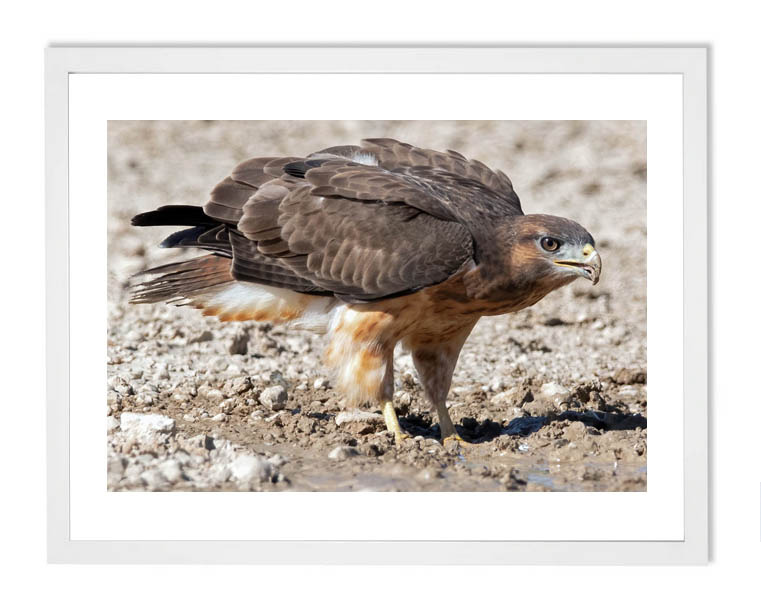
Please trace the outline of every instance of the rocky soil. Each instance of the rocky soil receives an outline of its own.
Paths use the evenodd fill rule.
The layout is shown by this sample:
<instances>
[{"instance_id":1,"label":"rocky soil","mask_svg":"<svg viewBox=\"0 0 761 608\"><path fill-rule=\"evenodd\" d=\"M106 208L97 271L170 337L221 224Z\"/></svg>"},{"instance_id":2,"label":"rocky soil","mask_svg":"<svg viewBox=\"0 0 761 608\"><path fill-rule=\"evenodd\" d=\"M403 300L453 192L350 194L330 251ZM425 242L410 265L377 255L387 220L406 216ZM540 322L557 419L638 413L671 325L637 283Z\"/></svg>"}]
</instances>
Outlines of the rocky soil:
<instances>
[{"instance_id":1,"label":"rocky soil","mask_svg":"<svg viewBox=\"0 0 761 608\"><path fill-rule=\"evenodd\" d=\"M409 491L646 491L647 429L646 296L646 128L644 122L345 122L119 121L108 124L109 312L107 376L108 489L112 490ZM284 327L252 323L222 323L191 310L163 305L129 305L127 292L130 274L189 255L156 247L168 229L129 227L130 216L165 203L203 204L210 189L239 161L252 156L298 155L332 145L378 136L394 137L425 147L450 148L502 169L510 176L527 212L559 214L579 221L594 235L605 264L599 285L577 282L518 314L482 319L463 349L449 398L452 417L469 446L440 445L435 417L431 417L408 354L396 357L396 397L403 427L413 437L396 447L377 409L345 410L321 362L322 337Z\"/></svg>"}]
</instances>

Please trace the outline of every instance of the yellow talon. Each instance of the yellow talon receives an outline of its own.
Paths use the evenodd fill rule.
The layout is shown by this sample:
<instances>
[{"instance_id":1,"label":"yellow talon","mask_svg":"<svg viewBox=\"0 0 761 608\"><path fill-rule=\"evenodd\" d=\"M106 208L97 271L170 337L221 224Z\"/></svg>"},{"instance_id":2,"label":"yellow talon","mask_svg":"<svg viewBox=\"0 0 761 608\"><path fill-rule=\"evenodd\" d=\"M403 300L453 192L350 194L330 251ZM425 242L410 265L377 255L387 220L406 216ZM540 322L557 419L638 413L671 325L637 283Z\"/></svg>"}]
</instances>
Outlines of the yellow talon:
<instances>
[{"instance_id":1,"label":"yellow talon","mask_svg":"<svg viewBox=\"0 0 761 608\"><path fill-rule=\"evenodd\" d=\"M410 435L404 432L401 428L392 401L386 401L383 405L382 412L383 410L384 419L388 430L394 434L396 444L401 445L404 439L410 438Z\"/></svg>"},{"instance_id":2,"label":"yellow talon","mask_svg":"<svg viewBox=\"0 0 761 608\"><path fill-rule=\"evenodd\" d=\"M442 445L445 446L447 441L456 441L460 445L466 447L472 446L473 444L463 439L456 433L449 435L442 440Z\"/></svg>"}]
</instances>

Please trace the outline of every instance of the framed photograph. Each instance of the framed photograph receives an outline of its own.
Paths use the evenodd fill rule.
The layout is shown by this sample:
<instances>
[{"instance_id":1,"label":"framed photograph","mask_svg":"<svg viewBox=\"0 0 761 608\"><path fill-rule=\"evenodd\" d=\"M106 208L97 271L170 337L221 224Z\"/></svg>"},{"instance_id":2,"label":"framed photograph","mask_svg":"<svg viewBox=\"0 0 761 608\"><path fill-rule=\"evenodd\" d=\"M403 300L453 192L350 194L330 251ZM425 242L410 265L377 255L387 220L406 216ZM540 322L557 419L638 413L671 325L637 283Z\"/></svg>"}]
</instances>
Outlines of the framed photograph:
<instances>
[{"instance_id":1,"label":"framed photograph","mask_svg":"<svg viewBox=\"0 0 761 608\"><path fill-rule=\"evenodd\" d=\"M704 48L397 48L393 47L113 48L48 48L46 57L48 552L50 562L473 564L698 564L707 562L707 66Z\"/></svg>"}]
</instances>

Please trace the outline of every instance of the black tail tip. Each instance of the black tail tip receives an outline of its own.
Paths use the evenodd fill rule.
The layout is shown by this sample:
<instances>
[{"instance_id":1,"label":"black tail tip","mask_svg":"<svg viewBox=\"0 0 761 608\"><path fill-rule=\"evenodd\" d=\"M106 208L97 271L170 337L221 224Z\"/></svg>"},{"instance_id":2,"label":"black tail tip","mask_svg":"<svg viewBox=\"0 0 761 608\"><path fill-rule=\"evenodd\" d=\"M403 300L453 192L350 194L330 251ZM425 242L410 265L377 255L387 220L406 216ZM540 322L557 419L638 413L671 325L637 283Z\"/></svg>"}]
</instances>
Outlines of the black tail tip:
<instances>
[{"instance_id":1,"label":"black tail tip","mask_svg":"<svg viewBox=\"0 0 761 608\"><path fill-rule=\"evenodd\" d=\"M149 225L147 222L147 216L149 216L151 212L147 212L138 214L131 218L131 226L144 226Z\"/></svg>"},{"instance_id":2,"label":"black tail tip","mask_svg":"<svg viewBox=\"0 0 761 608\"><path fill-rule=\"evenodd\" d=\"M153 210L135 215L131 220L131 226L211 226L219 223L204 213L203 208L199 206L181 205L166 205Z\"/></svg>"}]
</instances>

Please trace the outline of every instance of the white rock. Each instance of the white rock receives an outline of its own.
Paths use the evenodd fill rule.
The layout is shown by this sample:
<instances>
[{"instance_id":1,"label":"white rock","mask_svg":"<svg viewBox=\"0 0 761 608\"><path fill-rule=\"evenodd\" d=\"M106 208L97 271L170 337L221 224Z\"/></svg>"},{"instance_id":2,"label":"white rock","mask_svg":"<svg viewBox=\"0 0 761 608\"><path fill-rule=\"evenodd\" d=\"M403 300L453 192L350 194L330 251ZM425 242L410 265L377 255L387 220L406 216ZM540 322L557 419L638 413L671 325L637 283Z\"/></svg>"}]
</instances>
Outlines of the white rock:
<instances>
[{"instance_id":1,"label":"white rock","mask_svg":"<svg viewBox=\"0 0 761 608\"><path fill-rule=\"evenodd\" d=\"M214 449L220 452L224 450L231 451L232 443L228 440L222 439L215 436L213 439Z\"/></svg>"},{"instance_id":2,"label":"white rock","mask_svg":"<svg viewBox=\"0 0 761 608\"><path fill-rule=\"evenodd\" d=\"M277 468L287 463L289 460L280 454L275 454L266 460Z\"/></svg>"},{"instance_id":3,"label":"white rock","mask_svg":"<svg viewBox=\"0 0 761 608\"><path fill-rule=\"evenodd\" d=\"M179 450L173 454L174 458L181 466L185 466L191 462L192 458L185 450Z\"/></svg>"},{"instance_id":4,"label":"white rock","mask_svg":"<svg viewBox=\"0 0 761 608\"><path fill-rule=\"evenodd\" d=\"M235 399L231 398L223 401L218 406L220 411L226 414L228 414L232 412L236 405Z\"/></svg>"},{"instance_id":5,"label":"white rock","mask_svg":"<svg viewBox=\"0 0 761 608\"><path fill-rule=\"evenodd\" d=\"M251 384L247 376L242 376L237 378L233 381L231 385L231 389L234 394L240 394L246 391L251 388Z\"/></svg>"},{"instance_id":6,"label":"white rock","mask_svg":"<svg viewBox=\"0 0 761 608\"><path fill-rule=\"evenodd\" d=\"M566 388L560 384L553 382L542 384L541 390L542 394L548 397L556 397L562 395L568 394L570 391Z\"/></svg>"},{"instance_id":7,"label":"white rock","mask_svg":"<svg viewBox=\"0 0 761 608\"><path fill-rule=\"evenodd\" d=\"M357 455L358 453L356 449L348 446L338 446L329 453L328 458L334 460L344 460Z\"/></svg>"},{"instance_id":8,"label":"white rock","mask_svg":"<svg viewBox=\"0 0 761 608\"><path fill-rule=\"evenodd\" d=\"M128 412L123 412L120 421L121 432L126 436L140 443L153 442L159 440L163 441L167 439L175 429L175 421L171 418L157 414L143 414Z\"/></svg>"},{"instance_id":9,"label":"white rock","mask_svg":"<svg viewBox=\"0 0 761 608\"><path fill-rule=\"evenodd\" d=\"M134 343L143 341L143 336L138 332L134 330L128 332L124 338L125 342L130 343Z\"/></svg>"},{"instance_id":10,"label":"white rock","mask_svg":"<svg viewBox=\"0 0 761 608\"><path fill-rule=\"evenodd\" d=\"M182 468L179 462L173 459L169 459L161 463L159 467L160 472L169 483L175 483L182 478Z\"/></svg>"},{"instance_id":11,"label":"white rock","mask_svg":"<svg viewBox=\"0 0 761 608\"><path fill-rule=\"evenodd\" d=\"M107 432L109 433L119 428L120 424L119 425L119 420L113 416L108 416L107 419Z\"/></svg>"},{"instance_id":12,"label":"white rock","mask_svg":"<svg viewBox=\"0 0 761 608\"><path fill-rule=\"evenodd\" d=\"M208 469L208 479L212 484L217 483L223 483L229 479L231 474L230 467L223 463L219 463L212 466Z\"/></svg>"},{"instance_id":13,"label":"white rock","mask_svg":"<svg viewBox=\"0 0 761 608\"><path fill-rule=\"evenodd\" d=\"M124 469L123 474L124 478L126 478L127 482L131 484L136 484L141 482L141 475L144 469L143 466L135 462L132 462Z\"/></svg>"},{"instance_id":14,"label":"white rock","mask_svg":"<svg viewBox=\"0 0 761 608\"><path fill-rule=\"evenodd\" d=\"M285 409L287 400L287 391L283 386L277 385L279 386L273 386L266 389L259 395L259 402L263 405L269 407L274 410L280 410Z\"/></svg>"},{"instance_id":15,"label":"white rock","mask_svg":"<svg viewBox=\"0 0 761 608\"><path fill-rule=\"evenodd\" d=\"M107 479L109 487L114 485L120 481L124 473L124 467L121 458L115 457L110 457L107 462Z\"/></svg>"},{"instance_id":16,"label":"white rock","mask_svg":"<svg viewBox=\"0 0 761 608\"><path fill-rule=\"evenodd\" d=\"M329 382L327 379L323 378L318 378L314 381L313 386L314 390L326 389L330 387Z\"/></svg>"},{"instance_id":17,"label":"white rock","mask_svg":"<svg viewBox=\"0 0 761 608\"><path fill-rule=\"evenodd\" d=\"M496 393L503 390L505 386L504 380L498 378L494 378L488 386L490 391Z\"/></svg>"},{"instance_id":18,"label":"white rock","mask_svg":"<svg viewBox=\"0 0 761 608\"><path fill-rule=\"evenodd\" d=\"M158 469L147 469L140 475L140 479L147 485L149 489L156 489L167 485L167 480Z\"/></svg>"},{"instance_id":19,"label":"white rock","mask_svg":"<svg viewBox=\"0 0 761 608\"><path fill-rule=\"evenodd\" d=\"M212 417L211 419L216 422L223 422L227 420L227 416L224 412L220 412Z\"/></svg>"},{"instance_id":20,"label":"white rock","mask_svg":"<svg viewBox=\"0 0 761 608\"><path fill-rule=\"evenodd\" d=\"M154 466L157 460L155 455L149 452L145 452L147 453L142 453L136 456L136 459L138 463L147 468L148 467Z\"/></svg>"},{"instance_id":21,"label":"white rock","mask_svg":"<svg viewBox=\"0 0 761 608\"><path fill-rule=\"evenodd\" d=\"M224 395L220 390L216 389L211 389L206 392L207 399L213 402L220 402L224 399Z\"/></svg>"},{"instance_id":22,"label":"white rock","mask_svg":"<svg viewBox=\"0 0 761 608\"><path fill-rule=\"evenodd\" d=\"M137 396L136 401L139 405L150 406L154 404L154 399L152 395L147 393L143 394L142 393Z\"/></svg>"},{"instance_id":23,"label":"white rock","mask_svg":"<svg viewBox=\"0 0 761 608\"><path fill-rule=\"evenodd\" d=\"M518 391L517 387L513 387L495 395L490 399L491 403L495 405L500 405L507 404L512 402L516 396Z\"/></svg>"},{"instance_id":24,"label":"white rock","mask_svg":"<svg viewBox=\"0 0 761 608\"><path fill-rule=\"evenodd\" d=\"M117 377L114 381L113 386L113 390L122 395L129 395L134 394L134 389L127 380L121 377Z\"/></svg>"},{"instance_id":25,"label":"white rock","mask_svg":"<svg viewBox=\"0 0 761 608\"><path fill-rule=\"evenodd\" d=\"M236 457L231 463L229 468L233 478L240 484L245 484L257 481L265 481L271 478L272 472L272 465L265 460L254 455L248 454L243 454Z\"/></svg>"},{"instance_id":26,"label":"white rock","mask_svg":"<svg viewBox=\"0 0 761 608\"><path fill-rule=\"evenodd\" d=\"M397 391L393 397L394 402L400 406L409 406L412 402L412 398L411 394L406 391Z\"/></svg>"},{"instance_id":27,"label":"white rock","mask_svg":"<svg viewBox=\"0 0 761 608\"><path fill-rule=\"evenodd\" d=\"M335 420L336 425L339 426L346 423L353 422L361 422L373 420L380 420L384 417L382 415L374 412L369 412L357 409L343 411L336 415Z\"/></svg>"},{"instance_id":28,"label":"white rock","mask_svg":"<svg viewBox=\"0 0 761 608\"><path fill-rule=\"evenodd\" d=\"M635 386L626 385L619 387L618 392L620 396L625 397L634 397L638 395L639 391Z\"/></svg>"}]
</instances>

